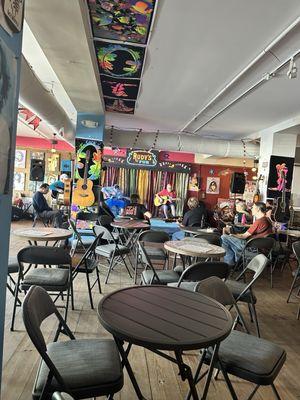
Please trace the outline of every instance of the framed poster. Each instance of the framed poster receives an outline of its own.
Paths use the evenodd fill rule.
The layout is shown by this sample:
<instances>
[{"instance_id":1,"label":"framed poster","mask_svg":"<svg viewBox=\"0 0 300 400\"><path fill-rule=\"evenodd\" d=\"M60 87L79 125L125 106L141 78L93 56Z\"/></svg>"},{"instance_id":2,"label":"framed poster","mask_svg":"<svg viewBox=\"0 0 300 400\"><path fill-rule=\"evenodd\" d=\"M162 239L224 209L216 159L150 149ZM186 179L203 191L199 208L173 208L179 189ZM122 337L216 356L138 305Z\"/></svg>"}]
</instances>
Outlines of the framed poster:
<instances>
[{"instance_id":1,"label":"framed poster","mask_svg":"<svg viewBox=\"0 0 300 400\"><path fill-rule=\"evenodd\" d=\"M15 168L25 168L26 166L26 150L22 150L16 149L15 156Z\"/></svg>"},{"instance_id":2,"label":"framed poster","mask_svg":"<svg viewBox=\"0 0 300 400\"><path fill-rule=\"evenodd\" d=\"M14 175L13 189L23 191L25 187L25 173L21 172L15 172Z\"/></svg>"},{"instance_id":3,"label":"framed poster","mask_svg":"<svg viewBox=\"0 0 300 400\"><path fill-rule=\"evenodd\" d=\"M270 157L269 171L269 175L267 189L267 198L277 198L282 195L282 192L285 187L287 196L290 197L291 188L293 176L294 162L294 158L290 157L274 156Z\"/></svg>"},{"instance_id":4,"label":"framed poster","mask_svg":"<svg viewBox=\"0 0 300 400\"><path fill-rule=\"evenodd\" d=\"M58 172L59 170L59 158L60 158L59 154L54 153L48 156L48 161L47 163L48 167L48 171L49 173L54 172Z\"/></svg>"},{"instance_id":5,"label":"framed poster","mask_svg":"<svg viewBox=\"0 0 300 400\"><path fill-rule=\"evenodd\" d=\"M206 193L209 194L219 194L220 188L220 178L218 177L207 177Z\"/></svg>"},{"instance_id":6,"label":"framed poster","mask_svg":"<svg viewBox=\"0 0 300 400\"><path fill-rule=\"evenodd\" d=\"M193 191L198 192L200 189L200 177L197 176L197 173L193 173L192 176L189 177L189 182L188 189L189 191Z\"/></svg>"},{"instance_id":7,"label":"framed poster","mask_svg":"<svg viewBox=\"0 0 300 400\"><path fill-rule=\"evenodd\" d=\"M72 162L71 160L67 159L63 160L61 160L61 172L67 173L65 172L71 172Z\"/></svg>"}]
</instances>

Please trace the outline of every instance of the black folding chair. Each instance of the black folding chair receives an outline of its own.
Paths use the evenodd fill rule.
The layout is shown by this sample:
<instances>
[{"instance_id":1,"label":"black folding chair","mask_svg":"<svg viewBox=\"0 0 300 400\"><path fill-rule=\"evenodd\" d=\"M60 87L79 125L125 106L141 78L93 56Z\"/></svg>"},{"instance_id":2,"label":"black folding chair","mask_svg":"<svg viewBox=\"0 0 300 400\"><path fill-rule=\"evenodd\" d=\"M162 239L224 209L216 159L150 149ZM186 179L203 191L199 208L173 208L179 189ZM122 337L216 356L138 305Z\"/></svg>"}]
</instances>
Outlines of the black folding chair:
<instances>
[{"instance_id":1,"label":"black folding chair","mask_svg":"<svg viewBox=\"0 0 300 400\"><path fill-rule=\"evenodd\" d=\"M66 393L56 392L55 392L52 397L52 400L76 400L73 397Z\"/></svg>"},{"instance_id":2,"label":"black folding chair","mask_svg":"<svg viewBox=\"0 0 300 400\"><path fill-rule=\"evenodd\" d=\"M233 330L229 336L221 343L216 358L215 367L219 369L222 373L233 400L238 400L237 396L230 379L229 374L255 384L255 387L247 399L251 400L260 386L266 386L270 385L277 400L281 400L279 394L274 384L274 381L279 373L286 359L286 351L273 343L240 331ZM232 306L236 305L229 290L224 282L217 278L213 277L199 283L196 289L196 291L216 300L225 306L231 305ZM203 364L210 365L213 353L211 349L206 349L202 353L195 375L195 383L198 383L208 372L204 372L200 377L200 374ZM191 393L189 393L186 400L190 399ZM240 312L238 312L239 318L241 318Z\"/></svg>"},{"instance_id":3,"label":"black folding chair","mask_svg":"<svg viewBox=\"0 0 300 400\"><path fill-rule=\"evenodd\" d=\"M119 353L115 342L111 339L85 339L77 340L55 306L47 292L42 287L32 286L23 302L23 319L26 330L32 342L42 358L35 381L32 396L33 400L48 400L56 392L65 392L71 395L77 400L107 395L110 400L116 392L120 391L123 386L123 373ZM42 322L54 314L58 321L58 328L53 342L46 345L41 329ZM71 340L57 342L60 332L64 332ZM56 393L54 399L60 399ZM70 399L62 397L65 400Z\"/></svg>"},{"instance_id":4,"label":"black folding chair","mask_svg":"<svg viewBox=\"0 0 300 400\"><path fill-rule=\"evenodd\" d=\"M162 285L166 285L173 282L177 282L180 276L173 270L156 270L153 265L142 242L138 242L139 249L139 253L141 258L141 262L145 267L141 275L141 284L150 285L155 284Z\"/></svg>"},{"instance_id":5,"label":"black folding chair","mask_svg":"<svg viewBox=\"0 0 300 400\"><path fill-rule=\"evenodd\" d=\"M292 294L295 289L298 289L296 294L298 297L300 290L300 284L299 280L300 276L300 241L299 241L292 243L292 248L298 264L296 269L293 272L294 277L290 288L287 300L288 303ZM300 313L300 303L299 306L297 314L297 319L299 319Z\"/></svg>"},{"instance_id":6,"label":"black folding chair","mask_svg":"<svg viewBox=\"0 0 300 400\"><path fill-rule=\"evenodd\" d=\"M70 219L69 224L73 233L73 234L70 253L72 257L73 257L76 252L85 252L88 247L93 243L95 238L94 234L93 234L89 236L84 236L78 231L76 226L76 222Z\"/></svg>"},{"instance_id":7,"label":"black folding chair","mask_svg":"<svg viewBox=\"0 0 300 400\"><path fill-rule=\"evenodd\" d=\"M69 299L71 295L72 307L73 305L72 264L71 257L65 249L58 247L36 246L29 246L20 250L18 254L19 272L15 290L15 295L11 325L11 330L13 331L14 327L16 308L20 304L19 293L20 290L27 292L31 286L38 286L42 287L47 291L56 296L55 301L61 296L63 298L64 293L66 293L66 301L64 319L67 320L68 309L69 305ZM24 264L35 265L35 268L30 269L24 276ZM65 269L57 268L50 268L55 266L57 267L64 264ZM39 265L43 267L38 268Z\"/></svg>"}]
</instances>

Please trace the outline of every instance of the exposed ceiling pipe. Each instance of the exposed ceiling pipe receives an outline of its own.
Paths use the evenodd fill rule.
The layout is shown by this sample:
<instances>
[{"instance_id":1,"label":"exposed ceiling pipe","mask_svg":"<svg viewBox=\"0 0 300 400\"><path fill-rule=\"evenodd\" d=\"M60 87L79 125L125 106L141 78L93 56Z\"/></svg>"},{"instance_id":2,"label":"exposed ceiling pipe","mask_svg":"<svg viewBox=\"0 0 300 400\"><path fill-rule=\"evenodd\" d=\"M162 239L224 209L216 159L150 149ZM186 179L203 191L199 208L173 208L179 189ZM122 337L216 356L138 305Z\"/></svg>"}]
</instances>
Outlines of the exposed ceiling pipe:
<instances>
[{"instance_id":1,"label":"exposed ceiling pipe","mask_svg":"<svg viewBox=\"0 0 300 400\"><path fill-rule=\"evenodd\" d=\"M63 136L67 139L73 139L75 136L75 129L71 121L52 93L46 90L29 65L24 57L22 55L21 66L20 91L20 102L26 107L36 114L52 128L53 132L58 134L63 133Z\"/></svg>"},{"instance_id":2,"label":"exposed ceiling pipe","mask_svg":"<svg viewBox=\"0 0 300 400\"><path fill-rule=\"evenodd\" d=\"M202 114L214 103L231 87L257 63L261 60L264 55L268 52L276 45L294 29L300 22L300 17L298 17L284 30L265 48L240 72L219 92L215 96L195 115L192 118L180 131L185 131L189 125L198 119L201 114ZM194 133L199 129L197 128Z\"/></svg>"},{"instance_id":3,"label":"exposed ceiling pipe","mask_svg":"<svg viewBox=\"0 0 300 400\"><path fill-rule=\"evenodd\" d=\"M169 151L180 151L190 153L208 154L217 157L229 157L242 158L245 156L242 142L240 141L219 140L204 138L198 136L174 133L161 133L157 138L156 143L155 141L157 132L143 132L137 137L137 131L115 130L112 131L109 127L105 129L104 141L104 145L121 148L130 148L134 143L134 148L139 149L151 149L155 143L155 149ZM250 158L255 158L259 156L259 146L260 145L248 142L246 145L246 156Z\"/></svg>"},{"instance_id":4,"label":"exposed ceiling pipe","mask_svg":"<svg viewBox=\"0 0 300 400\"><path fill-rule=\"evenodd\" d=\"M211 117L204 123L197 128L194 132L195 133L200 130L212 121L231 107L240 100L248 95L259 87L264 83L271 79L271 78L275 77L276 73L278 72L288 64L289 64L291 59L296 59L300 54L300 49L295 53L289 57L278 66L269 73L259 80L249 88L246 90L241 94L235 98L228 104Z\"/></svg>"}]
</instances>

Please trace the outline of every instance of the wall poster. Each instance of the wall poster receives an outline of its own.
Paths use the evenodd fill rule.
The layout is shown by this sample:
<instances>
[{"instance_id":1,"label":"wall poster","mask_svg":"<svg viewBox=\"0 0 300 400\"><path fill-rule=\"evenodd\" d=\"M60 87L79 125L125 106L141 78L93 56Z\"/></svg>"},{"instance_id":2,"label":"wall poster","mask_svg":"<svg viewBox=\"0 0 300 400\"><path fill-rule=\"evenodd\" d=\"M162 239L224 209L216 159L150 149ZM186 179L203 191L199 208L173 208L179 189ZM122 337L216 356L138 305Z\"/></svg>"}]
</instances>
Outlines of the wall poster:
<instances>
[{"instance_id":1,"label":"wall poster","mask_svg":"<svg viewBox=\"0 0 300 400\"><path fill-rule=\"evenodd\" d=\"M220 188L220 178L218 177L209 177L207 178L206 193L209 194L219 194Z\"/></svg>"},{"instance_id":2,"label":"wall poster","mask_svg":"<svg viewBox=\"0 0 300 400\"><path fill-rule=\"evenodd\" d=\"M294 158L290 157L275 156L271 156L270 158L269 175L267 189L267 198L276 198L282 195L283 188L287 189L286 190L287 197L290 197L291 188L293 175L294 163Z\"/></svg>"},{"instance_id":3,"label":"wall poster","mask_svg":"<svg viewBox=\"0 0 300 400\"><path fill-rule=\"evenodd\" d=\"M25 187L25 173L21 172L15 172L14 175L13 188L14 190L18 190L23 191Z\"/></svg>"},{"instance_id":4,"label":"wall poster","mask_svg":"<svg viewBox=\"0 0 300 400\"><path fill-rule=\"evenodd\" d=\"M24 150L16 149L15 156L15 168L25 168L26 166L26 150Z\"/></svg>"}]
</instances>

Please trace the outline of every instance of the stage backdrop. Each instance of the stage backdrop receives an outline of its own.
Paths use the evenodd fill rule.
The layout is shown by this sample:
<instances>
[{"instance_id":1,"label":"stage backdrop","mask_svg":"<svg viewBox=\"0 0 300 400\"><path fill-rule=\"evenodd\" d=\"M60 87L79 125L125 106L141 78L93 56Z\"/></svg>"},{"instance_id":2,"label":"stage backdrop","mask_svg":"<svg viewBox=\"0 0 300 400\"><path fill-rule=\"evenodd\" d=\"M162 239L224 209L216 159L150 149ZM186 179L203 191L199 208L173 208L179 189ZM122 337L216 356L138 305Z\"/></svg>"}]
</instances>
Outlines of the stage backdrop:
<instances>
[{"instance_id":1,"label":"stage backdrop","mask_svg":"<svg viewBox=\"0 0 300 400\"><path fill-rule=\"evenodd\" d=\"M282 195L282 181L280 181L280 171L282 171L282 174L286 176L285 181L286 191L287 197L290 197L291 186L292 182L294 165L294 158L290 157L275 156L271 156L269 165L270 165L268 182L267 189L267 198L276 198Z\"/></svg>"}]
</instances>

